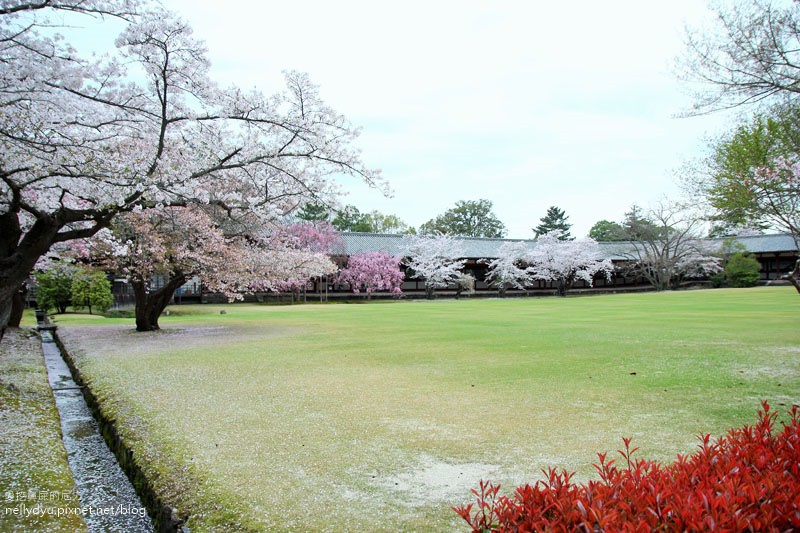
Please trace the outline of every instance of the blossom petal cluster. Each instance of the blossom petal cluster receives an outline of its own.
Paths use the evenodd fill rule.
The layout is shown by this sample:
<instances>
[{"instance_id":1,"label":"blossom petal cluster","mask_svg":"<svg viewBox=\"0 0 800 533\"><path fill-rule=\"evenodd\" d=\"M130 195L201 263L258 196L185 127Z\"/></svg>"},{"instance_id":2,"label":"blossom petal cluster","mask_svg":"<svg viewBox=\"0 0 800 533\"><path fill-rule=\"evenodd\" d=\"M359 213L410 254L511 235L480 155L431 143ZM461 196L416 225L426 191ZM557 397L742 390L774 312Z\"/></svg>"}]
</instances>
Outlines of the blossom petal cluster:
<instances>
[{"instance_id":1,"label":"blossom petal cluster","mask_svg":"<svg viewBox=\"0 0 800 533\"><path fill-rule=\"evenodd\" d=\"M446 234L430 236L404 235L404 254L407 259L406 264L413 276L425 281L426 287L430 289L443 288L453 283L458 279L466 261L461 240Z\"/></svg>"},{"instance_id":2,"label":"blossom petal cluster","mask_svg":"<svg viewBox=\"0 0 800 533\"><path fill-rule=\"evenodd\" d=\"M490 284L499 288L502 294L509 287L525 289L536 279L556 283L562 295L576 280L581 280L592 286L595 276L602 273L609 277L614 269L610 259L603 259L597 242L593 239L563 240L561 230L554 230L540 236L531 247L522 241L504 243L499 249L497 258L489 262L487 280Z\"/></svg>"},{"instance_id":3,"label":"blossom petal cluster","mask_svg":"<svg viewBox=\"0 0 800 533\"><path fill-rule=\"evenodd\" d=\"M510 241L502 244L498 250L498 257L488 262L488 272L486 281L491 285L497 287L503 294L507 288L525 289L533 282L534 275L527 258L530 251L527 244L523 241Z\"/></svg>"},{"instance_id":4,"label":"blossom petal cluster","mask_svg":"<svg viewBox=\"0 0 800 533\"><path fill-rule=\"evenodd\" d=\"M36 263L56 243L90 237L111 224L118 214L168 207L213 206L233 221L269 225L308 201L336 201L338 176L349 176L386 190L379 172L364 165L354 143L359 130L322 101L318 89L303 72L285 72L285 89L270 95L233 86L223 87L213 81L205 45L182 18L147 0L65 0L27 3L4 0L0 1L0 251L0 326L4 326L12 295L25 280ZM83 16L119 22L127 25L105 54L84 57L69 42ZM164 255L155 242L147 254Z\"/></svg>"},{"instance_id":5,"label":"blossom petal cluster","mask_svg":"<svg viewBox=\"0 0 800 533\"><path fill-rule=\"evenodd\" d=\"M613 265L609 259L603 259L598 244L594 239L586 238L569 241L559 239L561 230L554 230L543 235L538 238L535 246L527 256L527 260L532 264L534 278L548 281L555 281L569 279L577 279L582 280L591 286L595 275L602 272L608 276L613 270Z\"/></svg>"},{"instance_id":6,"label":"blossom petal cluster","mask_svg":"<svg viewBox=\"0 0 800 533\"><path fill-rule=\"evenodd\" d=\"M363 290L369 294L376 291L390 291L397 296L402 293L401 289L405 276L400 267L401 259L384 252L364 252L350 257L346 267L340 271L337 277L337 282L349 284L354 293L359 293Z\"/></svg>"}]
</instances>

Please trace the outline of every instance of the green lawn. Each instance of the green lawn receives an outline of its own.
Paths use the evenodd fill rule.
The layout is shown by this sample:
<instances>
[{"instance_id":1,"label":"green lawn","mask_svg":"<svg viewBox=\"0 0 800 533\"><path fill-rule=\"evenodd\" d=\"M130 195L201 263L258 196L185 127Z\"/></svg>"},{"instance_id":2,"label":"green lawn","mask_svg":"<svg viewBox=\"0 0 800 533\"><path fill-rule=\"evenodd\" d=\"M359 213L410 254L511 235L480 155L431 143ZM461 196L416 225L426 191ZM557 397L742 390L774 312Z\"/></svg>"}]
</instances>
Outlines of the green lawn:
<instances>
[{"instance_id":1,"label":"green lawn","mask_svg":"<svg viewBox=\"0 0 800 533\"><path fill-rule=\"evenodd\" d=\"M800 401L800 297L788 287L636 294L557 299L475 300L265 307L252 305L178 307L161 320L162 332L133 333L131 321L68 315L58 317L60 332L97 392L165 496L189 517L191 530L225 529L350 530L449 530L460 526L449 506L471 500L470 490L484 477L509 487L539 477L541 468L556 466L577 471L579 478L592 477L596 452L619 449L622 436L632 436L643 457L664 461L694 450L698 433L716 434L753 420L763 398L780 410Z\"/></svg>"}]
</instances>

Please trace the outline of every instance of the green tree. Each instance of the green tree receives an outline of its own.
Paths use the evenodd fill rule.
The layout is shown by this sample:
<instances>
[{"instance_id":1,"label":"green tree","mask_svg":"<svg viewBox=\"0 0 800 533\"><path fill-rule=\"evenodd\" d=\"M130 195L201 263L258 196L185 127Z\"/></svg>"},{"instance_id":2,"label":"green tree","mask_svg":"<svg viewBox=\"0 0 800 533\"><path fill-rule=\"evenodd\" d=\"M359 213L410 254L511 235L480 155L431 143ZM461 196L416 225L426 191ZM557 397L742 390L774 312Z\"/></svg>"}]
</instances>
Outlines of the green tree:
<instances>
[{"instance_id":1,"label":"green tree","mask_svg":"<svg viewBox=\"0 0 800 533\"><path fill-rule=\"evenodd\" d=\"M624 228L619 223L606 220L599 220L590 230L588 236L598 242L607 241L621 241L626 239Z\"/></svg>"},{"instance_id":2,"label":"green tree","mask_svg":"<svg viewBox=\"0 0 800 533\"><path fill-rule=\"evenodd\" d=\"M758 188L760 170L775 168L777 162L785 158L794 158L800 151L800 108L794 107L775 108L769 113L756 115L748 122L741 124L712 143L710 155L704 165L706 172L697 173L691 183L695 192L706 197L713 210L712 220L718 233L727 231L728 235L741 227L760 229L765 229L773 224L776 204L769 201Z\"/></svg>"},{"instance_id":3,"label":"green tree","mask_svg":"<svg viewBox=\"0 0 800 533\"><path fill-rule=\"evenodd\" d=\"M46 311L54 308L59 313L65 313L67 307L70 303L72 296L72 280L76 270L74 266L68 264L58 263L45 270L34 274L37 283L36 294L37 307Z\"/></svg>"},{"instance_id":4,"label":"green tree","mask_svg":"<svg viewBox=\"0 0 800 533\"><path fill-rule=\"evenodd\" d=\"M751 287L757 285L760 279L760 263L755 257L745 252L735 252L729 259L724 268L724 275L727 284L732 287Z\"/></svg>"},{"instance_id":5,"label":"green tree","mask_svg":"<svg viewBox=\"0 0 800 533\"><path fill-rule=\"evenodd\" d=\"M705 112L777 102L779 107L773 109L767 117L756 116L753 123L739 128L728 143L724 141L715 155L733 166L731 174L718 171L729 169L723 166L712 173L711 185L708 190L710 202L726 221L766 224L790 232L796 244L800 245L800 169L797 165L797 157L800 152L797 135L798 98L800 94L800 3L768 0L750 0L746 2L719 3L716 7L715 26L687 30L687 50L683 64L684 79L704 84L704 90L696 96L695 111ZM800 259L788 278L800 293Z\"/></svg>"},{"instance_id":6,"label":"green tree","mask_svg":"<svg viewBox=\"0 0 800 533\"><path fill-rule=\"evenodd\" d=\"M365 216L371 227L370 232L374 233L395 234L411 234L415 233L415 229L407 225L404 221L394 214L385 215L376 210L373 210Z\"/></svg>"},{"instance_id":7,"label":"green tree","mask_svg":"<svg viewBox=\"0 0 800 533\"><path fill-rule=\"evenodd\" d=\"M321 203L315 203L311 202L303 205L297 213L297 217L306 221L329 221L331 217L331 210L325 205Z\"/></svg>"},{"instance_id":8,"label":"green tree","mask_svg":"<svg viewBox=\"0 0 800 533\"><path fill-rule=\"evenodd\" d=\"M666 239L670 233L675 231L674 226L665 220L671 218L669 215L662 216L664 209L660 207L657 215L646 215L639 206L633 205L630 211L625 214L625 218L622 224L624 240L639 241L653 241Z\"/></svg>"},{"instance_id":9,"label":"green tree","mask_svg":"<svg viewBox=\"0 0 800 533\"><path fill-rule=\"evenodd\" d=\"M779 108L768 115L758 115L749 122L739 126L729 135L718 141L710 159L710 172L696 180L698 190L705 195L714 212L714 218L717 222L714 232L725 233L725 229L746 227L779 229L792 235L796 244L800 245L800 168L797 163L800 152L800 108L794 107ZM788 279L800 293L800 259Z\"/></svg>"},{"instance_id":10,"label":"green tree","mask_svg":"<svg viewBox=\"0 0 800 533\"><path fill-rule=\"evenodd\" d=\"M368 215L361 213L359 209L352 205L347 205L342 210L337 211L331 223L338 231L351 232L360 232L373 233L373 227Z\"/></svg>"},{"instance_id":11,"label":"green tree","mask_svg":"<svg viewBox=\"0 0 800 533\"><path fill-rule=\"evenodd\" d=\"M458 201L453 208L420 226L420 235L430 235L439 233L457 236L485 238L501 238L507 233L504 225L492 211L493 204L490 200L481 199L476 201Z\"/></svg>"},{"instance_id":12,"label":"green tree","mask_svg":"<svg viewBox=\"0 0 800 533\"><path fill-rule=\"evenodd\" d=\"M545 216L540 219L540 224L533 229L536 238L541 236L554 230L561 230L560 240L571 240L575 239L570 234L571 224L567 222L569 218L564 211L555 206L549 207Z\"/></svg>"},{"instance_id":13,"label":"green tree","mask_svg":"<svg viewBox=\"0 0 800 533\"><path fill-rule=\"evenodd\" d=\"M415 233L414 228L409 226L402 220L398 216L393 214L385 215L376 210L366 213L361 213L359 209L352 205L347 205L342 210L337 211L331 223L338 231L372 233L381 233L398 234Z\"/></svg>"},{"instance_id":14,"label":"green tree","mask_svg":"<svg viewBox=\"0 0 800 533\"><path fill-rule=\"evenodd\" d=\"M87 306L91 315L93 307L103 312L109 309L113 303L113 296L111 290L111 284L104 272L100 271L78 270L73 277L71 287L71 292L72 304L74 308L80 310Z\"/></svg>"}]
</instances>

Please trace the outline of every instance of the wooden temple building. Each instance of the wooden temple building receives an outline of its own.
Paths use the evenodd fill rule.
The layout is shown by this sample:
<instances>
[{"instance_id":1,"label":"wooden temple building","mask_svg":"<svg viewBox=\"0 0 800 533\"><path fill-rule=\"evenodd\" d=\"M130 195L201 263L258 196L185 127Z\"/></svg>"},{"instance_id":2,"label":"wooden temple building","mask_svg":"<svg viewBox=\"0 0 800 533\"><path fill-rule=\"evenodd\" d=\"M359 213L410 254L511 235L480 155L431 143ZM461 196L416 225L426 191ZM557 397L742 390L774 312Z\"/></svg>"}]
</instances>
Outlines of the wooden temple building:
<instances>
[{"instance_id":1,"label":"wooden temple building","mask_svg":"<svg viewBox=\"0 0 800 533\"><path fill-rule=\"evenodd\" d=\"M792 271L800 254L791 235L786 233L737 237L737 241L761 263L760 277L763 284L784 283L783 279ZM573 285L573 292L615 292L645 290L652 288L645 280L628 272L624 267L635 255L633 242L599 242L604 258L610 259L617 268L609 280L600 275L595 279L592 288L580 280ZM486 283L487 263L498 256L499 247L512 239L460 238L466 261L464 271L475 278L474 296L497 296L498 290ZM333 258L340 265L345 265L349 256L365 252L381 251L396 256L403 256L405 244L402 234L350 233L341 233L342 245ZM247 301L290 301L299 297L306 301L319 300L364 298L364 294L354 295L351 287L345 284L338 284L331 278L309 281L302 295L293 295L266 293L245 296ZM222 302L224 297L204 291L201 280L194 278L177 290L174 299L175 303ZM552 295L555 289L551 282L537 281L524 290L510 289L505 293L509 296ZM425 295L424 281L407 277L402 286L404 297L419 298ZM117 279L114 289L116 303L123 306L133 304L133 297L127 284ZM708 250L722 249L723 240L705 240ZM446 297L458 295L456 286L436 291ZM695 279L688 281L693 284L709 284L709 280ZM387 293L373 293L373 297L393 297ZM535 240L524 240L531 247L535 246ZM159 281L154 279L156 289Z\"/></svg>"},{"instance_id":2,"label":"wooden temple building","mask_svg":"<svg viewBox=\"0 0 800 533\"><path fill-rule=\"evenodd\" d=\"M777 283L792 271L800 254L791 234L769 234L737 237L737 241L761 263L761 283ZM475 292L479 294L496 294L497 289L486 284L487 260L498 257L498 248L510 239L461 238L466 262L464 270L476 279ZM370 251L381 251L397 256L402 256L405 244L402 235L361 233L342 233L343 247L343 257ZM600 291L633 290L649 288L644 280L626 274L624 268L619 268L609 280L601 276L595 280L592 289ZM604 258L610 259L618 268L630 262L635 255L633 242L598 242ZM546 294L551 293L555 289L549 282L538 281L526 290L509 290L509 294ZM402 287L403 292L409 295L418 295L424 293L424 281L407 278ZM709 250L722 249L724 239L708 239L704 243ZM350 288L328 284L326 288L329 293L338 294ZM574 289L590 289L584 282L576 282ZM535 241L528 240L529 245L534 246ZM314 291L319 291L321 287L315 286ZM693 280L700 282L709 280Z\"/></svg>"}]
</instances>

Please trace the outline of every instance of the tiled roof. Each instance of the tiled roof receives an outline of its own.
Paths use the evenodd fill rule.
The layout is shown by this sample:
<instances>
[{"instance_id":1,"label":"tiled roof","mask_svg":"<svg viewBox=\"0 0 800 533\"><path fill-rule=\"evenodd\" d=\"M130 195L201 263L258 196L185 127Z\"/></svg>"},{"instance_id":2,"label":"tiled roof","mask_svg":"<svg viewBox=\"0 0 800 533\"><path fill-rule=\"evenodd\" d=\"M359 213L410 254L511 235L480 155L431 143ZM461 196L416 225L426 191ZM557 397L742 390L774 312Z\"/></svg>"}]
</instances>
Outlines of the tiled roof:
<instances>
[{"instance_id":1,"label":"tiled roof","mask_svg":"<svg viewBox=\"0 0 800 533\"><path fill-rule=\"evenodd\" d=\"M382 251L394 256L402 255L402 251L404 246L402 235L388 234L354 233L344 232L340 234L344 242L345 254L350 256L365 252L378 251Z\"/></svg>"},{"instance_id":2,"label":"tiled roof","mask_svg":"<svg viewBox=\"0 0 800 533\"><path fill-rule=\"evenodd\" d=\"M749 252L756 253L783 252L799 250L790 234L769 234L767 235L758 235L737 237L737 240L743 244Z\"/></svg>"},{"instance_id":3,"label":"tiled roof","mask_svg":"<svg viewBox=\"0 0 800 533\"><path fill-rule=\"evenodd\" d=\"M345 251L347 255L354 255L358 253L372 251L383 251L393 255L403 255L406 245L402 235L390 234L352 233L340 233L344 242ZM503 243L521 241L510 239L473 238L458 238L461 242L465 253L464 257L471 258L486 258L497 257L497 250ZM534 241L526 241L532 248Z\"/></svg>"},{"instance_id":4,"label":"tiled roof","mask_svg":"<svg viewBox=\"0 0 800 533\"><path fill-rule=\"evenodd\" d=\"M344 254L350 256L363 252L376 251L382 251L396 256L403 255L406 244L402 235L390 234L356 233L346 233L340 233L344 243ZM790 234L773 234L742 237L737 238L749 251L755 253L789 252L798 250ZM512 239L460 238L464 248L466 258L493 258L498 256L498 249L503 243L521 241ZM623 259L631 257L634 251L631 242L600 242L600 247L605 257L611 259ZM710 239L706 241L711 249L721 247L723 239ZM535 240L524 240L532 249L535 245Z\"/></svg>"},{"instance_id":5,"label":"tiled roof","mask_svg":"<svg viewBox=\"0 0 800 533\"><path fill-rule=\"evenodd\" d=\"M629 259L636 255L636 250L633 244L628 241L603 241L605 242L598 242L600 250L602 250L604 259L618 260Z\"/></svg>"}]
</instances>

